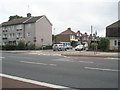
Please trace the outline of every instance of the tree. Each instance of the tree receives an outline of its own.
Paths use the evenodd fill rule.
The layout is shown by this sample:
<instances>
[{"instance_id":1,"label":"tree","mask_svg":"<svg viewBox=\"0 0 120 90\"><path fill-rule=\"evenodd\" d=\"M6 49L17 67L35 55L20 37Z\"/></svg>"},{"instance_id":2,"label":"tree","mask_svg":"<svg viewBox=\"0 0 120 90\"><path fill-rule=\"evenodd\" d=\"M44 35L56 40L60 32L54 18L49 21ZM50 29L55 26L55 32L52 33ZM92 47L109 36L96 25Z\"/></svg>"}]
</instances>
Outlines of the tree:
<instances>
[{"instance_id":1,"label":"tree","mask_svg":"<svg viewBox=\"0 0 120 90\"><path fill-rule=\"evenodd\" d=\"M54 35L52 35L52 42L55 43L56 41L56 36Z\"/></svg>"},{"instance_id":2,"label":"tree","mask_svg":"<svg viewBox=\"0 0 120 90\"><path fill-rule=\"evenodd\" d=\"M20 50L25 50L25 42L21 40L18 42L17 49Z\"/></svg>"},{"instance_id":3,"label":"tree","mask_svg":"<svg viewBox=\"0 0 120 90\"><path fill-rule=\"evenodd\" d=\"M104 51L108 51L109 50L109 46L110 42L108 38L101 38L99 44L101 50Z\"/></svg>"},{"instance_id":4,"label":"tree","mask_svg":"<svg viewBox=\"0 0 120 90\"><path fill-rule=\"evenodd\" d=\"M8 21L14 20L15 19L22 18L22 16L14 15L15 16L10 16Z\"/></svg>"}]
</instances>

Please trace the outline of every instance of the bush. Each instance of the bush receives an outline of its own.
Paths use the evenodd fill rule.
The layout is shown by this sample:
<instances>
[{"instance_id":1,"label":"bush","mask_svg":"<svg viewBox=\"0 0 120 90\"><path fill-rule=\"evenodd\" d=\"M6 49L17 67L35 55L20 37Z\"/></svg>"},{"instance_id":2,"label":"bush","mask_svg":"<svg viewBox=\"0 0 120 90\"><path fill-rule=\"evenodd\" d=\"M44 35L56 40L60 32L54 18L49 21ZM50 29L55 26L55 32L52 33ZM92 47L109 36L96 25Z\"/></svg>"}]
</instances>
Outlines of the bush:
<instances>
[{"instance_id":1,"label":"bush","mask_svg":"<svg viewBox=\"0 0 120 90\"><path fill-rule=\"evenodd\" d=\"M27 48L25 49L30 50L34 50L35 49L35 45L33 44L31 44L25 47Z\"/></svg>"},{"instance_id":2,"label":"bush","mask_svg":"<svg viewBox=\"0 0 120 90\"><path fill-rule=\"evenodd\" d=\"M17 50L25 50L25 42L23 41L19 41L17 46Z\"/></svg>"},{"instance_id":3,"label":"bush","mask_svg":"<svg viewBox=\"0 0 120 90\"><path fill-rule=\"evenodd\" d=\"M100 41L99 45L101 50L104 51L108 51L109 50L109 46L110 42L108 38L101 38Z\"/></svg>"},{"instance_id":4,"label":"bush","mask_svg":"<svg viewBox=\"0 0 120 90\"><path fill-rule=\"evenodd\" d=\"M16 48L16 46L15 45L11 45L7 44L3 46L2 45L2 50L15 50Z\"/></svg>"},{"instance_id":5,"label":"bush","mask_svg":"<svg viewBox=\"0 0 120 90\"><path fill-rule=\"evenodd\" d=\"M92 50L96 50L94 49L99 45L97 43L93 43L91 44Z\"/></svg>"}]
</instances>

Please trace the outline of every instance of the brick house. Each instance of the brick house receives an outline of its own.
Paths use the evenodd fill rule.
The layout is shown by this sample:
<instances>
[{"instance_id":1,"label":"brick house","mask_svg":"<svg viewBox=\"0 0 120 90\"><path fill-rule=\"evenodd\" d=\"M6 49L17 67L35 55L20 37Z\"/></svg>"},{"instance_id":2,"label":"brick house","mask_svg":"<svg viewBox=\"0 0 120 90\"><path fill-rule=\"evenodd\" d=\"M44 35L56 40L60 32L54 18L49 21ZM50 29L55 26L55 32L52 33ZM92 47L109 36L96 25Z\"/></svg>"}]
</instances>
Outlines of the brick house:
<instances>
[{"instance_id":1,"label":"brick house","mask_svg":"<svg viewBox=\"0 0 120 90\"><path fill-rule=\"evenodd\" d=\"M117 21L110 25L106 27L106 38L107 36L110 40L110 48L109 46L110 50L119 50L120 52L120 20Z\"/></svg>"},{"instance_id":2,"label":"brick house","mask_svg":"<svg viewBox=\"0 0 120 90\"><path fill-rule=\"evenodd\" d=\"M67 44L68 43L70 45L75 46L72 44L75 44L73 43L77 41L76 37L76 33L75 32L70 29L72 28L68 28L68 29L64 31L57 35L56 36L56 43L63 42L65 42Z\"/></svg>"},{"instance_id":3,"label":"brick house","mask_svg":"<svg viewBox=\"0 0 120 90\"><path fill-rule=\"evenodd\" d=\"M2 23L0 27L0 30L2 34L1 33L2 37L2 45L10 44L14 45L19 44L17 43L21 40L24 40L26 44L34 44L39 47L39 46L44 45L52 45L52 25L50 21L49 21L45 15L39 16L31 16L30 12L29 14L28 12L27 17L20 18L5 22Z\"/></svg>"}]
</instances>

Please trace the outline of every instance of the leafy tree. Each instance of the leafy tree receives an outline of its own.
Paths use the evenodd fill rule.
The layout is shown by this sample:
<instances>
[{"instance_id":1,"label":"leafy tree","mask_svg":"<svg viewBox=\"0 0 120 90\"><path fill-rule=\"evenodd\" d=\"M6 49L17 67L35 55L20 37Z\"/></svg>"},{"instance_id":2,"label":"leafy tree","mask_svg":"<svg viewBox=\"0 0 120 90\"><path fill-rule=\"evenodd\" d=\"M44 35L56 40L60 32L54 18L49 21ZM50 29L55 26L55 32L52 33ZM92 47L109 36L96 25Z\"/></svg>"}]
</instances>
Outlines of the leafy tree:
<instances>
[{"instance_id":1,"label":"leafy tree","mask_svg":"<svg viewBox=\"0 0 120 90\"><path fill-rule=\"evenodd\" d=\"M17 49L20 50L25 50L25 42L21 40L18 42Z\"/></svg>"},{"instance_id":2,"label":"leafy tree","mask_svg":"<svg viewBox=\"0 0 120 90\"><path fill-rule=\"evenodd\" d=\"M91 44L92 50L95 50L98 45L97 43L93 43Z\"/></svg>"},{"instance_id":3,"label":"leafy tree","mask_svg":"<svg viewBox=\"0 0 120 90\"><path fill-rule=\"evenodd\" d=\"M55 43L56 41L55 42L56 38L56 35L52 35L52 42Z\"/></svg>"},{"instance_id":4,"label":"leafy tree","mask_svg":"<svg viewBox=\"0 0 120 90\"><path fill-rule=\"evenodd\" d=\"M108 38L101 38L99 44L101 50L104 51L108 51L109 50L109 46L110 42Z\"/></svg>"},{"instance_id":5,"label":"leafy tree","mask_svg":"<svg viewBox=\"0 0 120 90\"><path fill-rule=\"evenodd\" d=\"M8 21L10 21L18 18L22 18L22 16L14 15L15 16L10 16Z\"/></svg>"}]
</instances>

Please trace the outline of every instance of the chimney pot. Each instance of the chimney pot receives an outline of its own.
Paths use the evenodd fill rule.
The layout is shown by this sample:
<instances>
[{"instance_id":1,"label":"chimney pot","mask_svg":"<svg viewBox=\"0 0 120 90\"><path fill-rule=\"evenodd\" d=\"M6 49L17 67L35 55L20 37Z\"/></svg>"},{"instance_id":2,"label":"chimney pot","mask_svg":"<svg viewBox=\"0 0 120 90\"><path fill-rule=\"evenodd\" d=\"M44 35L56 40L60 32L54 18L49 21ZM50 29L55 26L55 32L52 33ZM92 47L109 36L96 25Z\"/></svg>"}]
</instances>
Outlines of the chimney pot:
<instances>
[{"instance_id":1,"label":"chimney pot","mask_svg":"<svg viewBox=\"0 0 120 90\"><path fill-rule=\"evenodd\" d=\"M27 17L31 17L31 13L27 13Z\"/></svg>"}]
</instances>

